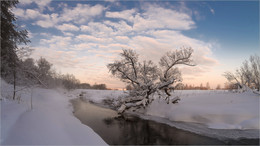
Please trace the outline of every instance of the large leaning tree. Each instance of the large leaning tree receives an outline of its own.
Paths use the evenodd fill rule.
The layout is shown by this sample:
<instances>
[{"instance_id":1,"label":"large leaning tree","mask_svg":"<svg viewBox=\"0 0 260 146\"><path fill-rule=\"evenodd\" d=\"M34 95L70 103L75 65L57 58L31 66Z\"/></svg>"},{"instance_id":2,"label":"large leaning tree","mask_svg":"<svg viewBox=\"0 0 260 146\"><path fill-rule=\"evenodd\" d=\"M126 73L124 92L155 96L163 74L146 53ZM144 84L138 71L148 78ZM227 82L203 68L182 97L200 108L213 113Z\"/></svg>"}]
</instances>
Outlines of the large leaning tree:
<instances>
[{"instance_id":1,"label":"large leaning tree","mask_svg":"<svg viewBox=\"0 0 260 146\"><path fill-rule=\"evenodd\" d=\"M119 113L123 113L127 108L133 107L140 108L141 106L145 107L153 101L153 96L156 92L159 96L159 98L164 98L169 105L170 102L175 103L180 99L177 97L171 98L172 91L182 85L181 82L182 82L181 73L176 66L181 65L195 66L191 58L192 57L193 49L191 48L181 48L174 51L168 52L160 59L159 63L159 67L150 60L148 61L139 62L138 58L138 54L133 50L129 49L123 49L123 53L120 53L121 59L107 65L108 68L112 75L118 78L133 88L129 93L129 97L125 98L121 106L118 110Z\"/></svg>"}]
</instances>

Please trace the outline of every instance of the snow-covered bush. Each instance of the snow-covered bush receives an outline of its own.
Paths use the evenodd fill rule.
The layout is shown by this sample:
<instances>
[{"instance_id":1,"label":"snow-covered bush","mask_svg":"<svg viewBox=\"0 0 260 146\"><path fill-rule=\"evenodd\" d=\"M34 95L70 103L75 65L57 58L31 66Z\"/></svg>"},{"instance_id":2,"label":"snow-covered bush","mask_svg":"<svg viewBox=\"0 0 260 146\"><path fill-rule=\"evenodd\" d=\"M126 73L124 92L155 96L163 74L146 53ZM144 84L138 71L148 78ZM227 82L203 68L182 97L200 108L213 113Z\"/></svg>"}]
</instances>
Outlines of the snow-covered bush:
<instances>
[{"instance_id":1,"label":"snow-covered bush","mask_svg":"<svg viewBox=\"0 0 260 146\"><path fill-rule=\"evenodd\" d=\"M176 66L181 64L183 65L194 66L193 62L191 58L194 49L188 48L182 48L171 52L168 52L161 58L159 63L159 67L150 60L141 62L138 61L138 54L134 51L130 49L123 49L122 54L120 52L121 60L117 60L113 63L108 64L107 66L112 74L113 75L129 85L134 88L130 92L129 97L124 98L123 102L121 106L118 110L120 114L125 111L125 109L132 107L137 107L137 108L141 106L145 107L153 101L153 97L152 95L156 93L167 101L167 103L170 103L171 91L178 87L182 85L181 83L182 79L181 77L181 73ZM171 102L175 103L179 98L175 97Z\"/></svg>"}]
</instances>

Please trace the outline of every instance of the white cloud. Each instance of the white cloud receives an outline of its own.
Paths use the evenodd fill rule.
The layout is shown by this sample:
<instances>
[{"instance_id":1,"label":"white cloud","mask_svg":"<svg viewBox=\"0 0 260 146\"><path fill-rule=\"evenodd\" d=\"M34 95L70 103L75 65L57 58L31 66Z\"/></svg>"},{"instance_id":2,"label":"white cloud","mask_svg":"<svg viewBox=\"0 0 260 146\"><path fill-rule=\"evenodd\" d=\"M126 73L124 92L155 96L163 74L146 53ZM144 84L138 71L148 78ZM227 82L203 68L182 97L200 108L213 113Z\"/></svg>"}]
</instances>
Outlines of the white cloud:
<instances>
[{"instance_id":1,"label":"white cloud","mask_svg":"<svg viewBox=\"0 0 260 146\"><path fill-rule=\"evenodd\" d=\"M64 24L56 26L56 28L62 31L77 31L80 29L78 27L72 24Z\"/></svg>"},{"instance_id":2,"label":"white cloud","mask_svg":"<svg viewBox=\"0 0 260 146\"><path fill-rule=\"evenodd\" d=\"M51 48L55 50L69 50L72 46L72 38L68 36L65 37L61 36L51 36L50 38L42 39L40 40L40 44L43 46Z\"/></svg>"},{"instance_id":3,"label":"white cloud","mask_svg":"<svg viewBox=\"0 0 260 146\"><path fill-rule=\"evenodd\" d=\"M23 9L19 8L16 8L12 10L16 17L23 17L25 14L24 15L25 11Z\"/></svg>"},{"instance_id":4,"label":"white cloud","mask_svg":"<svg viewBox=\"0 0 260 146\"><path fill-rule=\"evenodd\" d=\"M215 14L215 13L214 9L210 8L210 12L213 14Z\"/></svg>"},{"instance_id":5,"label":"white cloud","mask_svg":"<svg viewBox=\"0 0 260 146\"><path fill-rule=\"evenodd\" d=\"M35 20L35 22L31 24L42 26L40 27L47 28L54 27L58 22L59 21L58 18L59 15L55 13L49 14L45 14L41 13L38 11L34 9L28 9L24 10L20 8L15 8L14 10L13 8L13 13L18 17L21 19L28 20Z\"/></svg>"},{"instance_id":6,"label":"white cloud","mask_svg":"<svg viewBox=\"0 0 260 146\"><path fill-rule=\"evenodd\" d=\"M108 35L108 34L112 34L113 33L113 29L110 27L102 23L98 22L90 22L86 25L81 25L80 27L81 31L86 32L88 32L96 36L100 36L98 37L102 36L104 37Z\"/></svg>"},{"instance_id":7,"label":"white cloud","mask_svg":"<svg viewBox=\"0 0 260 146\"><path fill-rule=\"evenodd\" d=\"M212 45L209 43L204 42L199 40L188 37L177 31L169 30L162 30L152 31L152 30L147 32L147 36L148 35L152 37L142 36L137 36L132 39L129 44L134 48L138 50L144 54L148 54L146 58L149 58L153 60L159 61L159 59L165 52L183 47L191 47L195 50L193 56L196 63L201 65L208 66L213 66L217 64L216 60L208 56L210 56L212 52L211 51Z\"/></svg>"},{"instance_id":8,"label":"white cloud","mask_svg":"<svg viewBox=\"0 0 260 146\"><path fill-rule=\"evenodd\" d=\"M93 43L82 43L74 45L73 49L74 47L74 50L88 50L93 49L93 48L96 44L93 45Z\"/></svg>"},{"instance_id":9,"label":"white cloud","mask_svg":"<svg viewBox=\"0 0 260 146\"><path fill-rule=\"evenodd\" d=\"M48 7L51 2L51 0L39 0L41 1L37 0L20 0L20 4L23 5L28 5L34 3L37 5L40 10L41 11L45 9L45 7Z\"/></svg>"},{"instance_id":10,"label":"white cloud","mask_svg":"<svg viewBox=\"0 0 260 146\"><path fill-rule=\"evenodd\" d=\"M92 32L94 30L92 28L87 25L81 25L80 27L81 31L86 32Z\"/></svg>"},{"instance_id":11,"label":"white cloud","mask_svg":"<svg viewBox=\"0 0 260 146\"><path fill-rule=\"evenodd\" d=\"M158 5L148 5L144 13L140 14L139 13L135 16L134 20L134 24L133 26L134 30L139 31L150 29L159 29L157 28L165 29L184 30L188 30L193 28L195 27L195 23L189 15L185 13L180 12L176 10L169 9L157 6Z\"/></svg>"},{"instance_id":12,"label":"white cloud","mask_svg":"<svg viewBox=\"0 0 260 146\"><path fill-rule=\"evenodd\" d=\"M77 6L73 8L67 7L64 8L62 13L60 17L60 21L65 22L74 21L72 22L79 23L83 23L89 21L92 17L100 15L105 9L105 7L101 5L97 4L97 5L92 6L85 4L77 4Z\"/></svg>"},{"instance_id":13,"label":"white cloud","mask_svg":"<svg viewBox=\"0 0 260 146\"><path fill-rule=\"evenodd\" d=\"M121 20L118 22L105 21L104 23L109 26L112 27L115 32L116 35L126 35L126 33L133 31L133 30L132 26L128 25L125 21Z\"/></svg>"},{"instance_id":14,"label":"white cloud","mask_svg":"<svg viewBox=\"0 0 260 146\"><path fill-rule=\"evenodd\" d=\"M125 10L118 12L106 12L105 16L111 18L118 18L126 20L132 22L134 20L134 16L135 10L133 9L129 9L131 10Z\"/></svg>"},{"instance_id":15,"label":"white cloud","mask_svg":"<svg viewBox=\"0 0 260 146\"><path fill-rule=\"evenodd\" d=\"M23 5L27 5L32 3L36 0L20 0L20 4Z\"/></svg>"},{"instance_id":16,"label":"white cloud","mask_svg":"<svg viewBox=\"0 0 260 146\"><path fill-rule=\"evenodd\" d=\"M105 0L103 1L110 2L115 2L117 0Z\"/></svg>"},{"instance_id":17,"label":"white cloud","mask_svg":"<svg viewBox=\"0 0 260 146\"><path fill-rule=\"evenodd\" d=\"M119 22L125 22L121 20L123 19L131 23L132 25L133 26L129 26L129 24L125 23L111 25L117 28L123 27L127 26L126 30L139 32L142 31L150 30L155 29L165 29L184 30L188 30L194 28L195 28L195 23L192 19L191 15L185 12L189 12L185 6L185 11L183 5L181 10L169 9L161 7L157 5L150 5L150 4L145 7L144 8L144 12L142 13L136 11L135 9L125 10L118 12L106 12L105 16L109 18L115 18L119 19ZM105 21L106 24L112 24L115 22Z\"/></svg>"},{"instance_id":18,"label":"white cloud","mask_svg":"<svg viewBox=\"0 0 260 146\"><path fill-rule=\"evenodd\" d=\"M56 26L55 25L53 22L49 21L40 20L35 23L34 24L38 25L44 28L48 28Z\"/></svg>"},{"instance_id":19,"label":"white cloud","mask_svg":"<svg viewBox=\"0 0 260 146\"><path fill-rule=\"evenodd\" d=\"M92 42L97 43L97 45L100 43L108 43L112 41L114 39L110 38L103 38L97 37L90 35L85 35L81 34L83 35L78 35L76 38L77 40L85 42Z\"/></svg>"},{"instance_id":20,"label":"white cloud","mask_svg":"<svg viewBox=\"0 0 260 146\"><path fill-rule=\"evenodd\" d=\"M63 10L59 12L50 14L44 14L35 10L31 9L24 10L20 9L15 9L17 14L27 20L32 19L36 21L33 24L46 28L55 28L62 31L64 35L58 36L53 34L41 33L45 37L40 40L40 47L35 52L35 56L43 55L53 63L61 68L67 68L80 69L76 74L81 77L84 77L84 73L88 72L87 75L90 81L101 81L108 76L95 77L98 75L107 75L107 69L105 65L117 58L122 48L134 48L140 55L141 60L145 59L152 60L157 63L162 55L167 52L185 46L191 46L194 50L194 59L198 66L191 68L182 68L184 75L191 73L195 75L200 75L208 71L217 64L217 60L211 56L213 44L185 36L181 31L195 28L195 23L190 15L182 11L175 9L164 8L157 5L149 5L141 11L134 9L110 12L105 12L106 8L101 5L96 5L78 4L74 7L70 7L66 4L62 4ZM106 82L106 84L115 86L115 79L110 79L111 83ZM104 11L106 17L102 16ZM103 19L92 19L98 17ZM92 64L90 68L88 64Z\"/></svg>"},{"instance_id":21,"label":"white cloud","mask_svg":"<svg viewBox=\"0 0 260 146\"><path fill-rule=\"evenodd\" d=\"M13 13L16 14L14 15L18 17L26 20L31 19L40 18L44 18L48 16L43 14L42 15L39 11L32 9L26 9L26 10L19 8L15 8L14 10L13 8Z\"/></svg>"},{"instance_id":22,"label":"white cloud","mask_svg":"<svg viewBox=\"0 0 260 146\"><path fill-rule=\"evenodd\" d=\"M40 20L36 21L36 22L35 24L45 28L55 27L59 21L58 19L59 15L55 13L53 13L49 15L47 14L42 14L40 18L39 16Z\"/></svg>"},{"instance_id":23,"label":"white cloud","mask_svg":"<svg viewBox=\"0 0 260 146\"><path fill-rule=\"evenodd\" d=\"M46 6L48 6L50 4L51 0L43 0L39 1L37 0L37 3L35 0L35 2L42 11Z\"/></svg>"},{"instance_id":24,"label":"white cloud","mask_svg":"<svg viewBox=\"0 0 260 146\"><path fill-rule=\"evenodd\" d=\"M192 67L182 66L181 69L182 74L186 76L184 77L189 77L193 76L191 77L197 76L201 76L205 73L209 72L210 68L208 67L201 67L200 65L196 65L198 66Z\"/></svg>"},{"instance_id":25,"label":"white cloud","mask_svg":"<svg viewBox=\"0 0 260 146\"><path fill-rule=\"evenodd\" d=\"M128 36L116 36L115 39L117 42L126 43L128 43L130 39L129 38Z\"/></svg>"},{"instance_id":26,"label":"white cloud","mask_svg":"<svg viewBox=\"0 0 260 146\"><path fill-rule=\"evenodd\" d=\"M98 4L93 6L85 4L77 4L77 6L72 8L67 6L68 5L62 5L64 6L63 10L59 13L44 14L43 12L36 9L25 9L17 8L13 9L14 14L18 17L22 19L27 20L32 19L30 20L35 20L34 25L38 25L44 28L48 28L57 26L58 25L62 25L59 27L62 29L66 30L65 29L64 27L61 27L63 24L61 23L68 22L72 22L75 24L81 24L88 21L92 20L92 18L96 16L101 15L105 8L104 6ZM49 6L47 5L51 2L48 0L49 1L44 1L37 3L39 7ZM36 1L25 1L24 4L29 4L34 2ZM74 26L73 28L69 28L69 30L73 30L77 29Z\"/></svg>"},{"instance_id":27,"label":"white cloud","mask_svg":"<svg viewBox=\"0 0 260 146\"><path fill-rule=\"evenodd\" d=\"M36 59L41 57L41 56L45 58L53 64L60 69L65 68L76 68L78 64L82 63L82 59L80 57L76 56L76 52L71 51L67 51L55 50L49 48L43 47L42 47L33 48L36 50L33 53L33 55Z\"/></svg>"},{"instance_id":28,"label":"white cloud","mask_svg":"<svg viewBox=\"0 0 260 146\"><path fill-rule=\"evenodd\" d=\"M74 36L74 34L69 32L64 32L62 33L66 36Z\"/></svg>"},{"instance_id":29,"label":"white cloud","mask_svg":"<svg viewBox=\"0 0 260 146\"><path fill-rule=\"evenodd\" d=\"M52 36L50 35L52 34L43 32L39 34L46 37Z\"/></svg>"},{"instance_id":30,"label":"white cloud","mask_svg":"<svg viewBox=\"0 0 260 146\"><path fill-rule=\"evenodd\" d=\"M27 17L28 15L28 19L34 19L40 16L40 13L38 11L31 9L27 9L26 12Z\"/></svg>"}]
</instances>

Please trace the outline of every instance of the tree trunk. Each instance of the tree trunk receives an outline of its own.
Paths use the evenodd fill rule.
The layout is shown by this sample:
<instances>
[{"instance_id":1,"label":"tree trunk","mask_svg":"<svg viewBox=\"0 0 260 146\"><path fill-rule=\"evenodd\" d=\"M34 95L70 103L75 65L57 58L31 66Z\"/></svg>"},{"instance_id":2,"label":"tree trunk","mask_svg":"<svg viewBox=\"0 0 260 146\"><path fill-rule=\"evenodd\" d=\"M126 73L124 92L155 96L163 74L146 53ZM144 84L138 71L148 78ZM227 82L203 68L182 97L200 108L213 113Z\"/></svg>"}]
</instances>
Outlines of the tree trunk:
<instances>
[{"instance_id":1,"label":"tree trunk","mask_svg":"<svg viewBox=\"0 0 260 146\"><path fill-rule=\"evenodd\" d=\"M33 91L34 87L32 87L31 90L31 111L33 108L33 102L32 104L33 96Z\"/></svg>"},{"instance_id":2,"label":"tree trunk","mask_svg":"<svg viewBox=\"0 0 260 146\"><path fill-rule=\"evenodd\" d=\"M167 88L164 89L164 90L167 95L170 96L172 95L169 93Z\"/></svg>"},{"instance_id":3,"label":"tree trunk","mask_svg":"<svg viewBox=\"0 0 260 146\"><path fill-rule=\"evenodd\" d=\"M13 90L14 88L13 93L13 100L15 100L16 92L16 71L14 67L13 74L13 79L14 77L13 84Z\"/></svg>"}]
</instances>

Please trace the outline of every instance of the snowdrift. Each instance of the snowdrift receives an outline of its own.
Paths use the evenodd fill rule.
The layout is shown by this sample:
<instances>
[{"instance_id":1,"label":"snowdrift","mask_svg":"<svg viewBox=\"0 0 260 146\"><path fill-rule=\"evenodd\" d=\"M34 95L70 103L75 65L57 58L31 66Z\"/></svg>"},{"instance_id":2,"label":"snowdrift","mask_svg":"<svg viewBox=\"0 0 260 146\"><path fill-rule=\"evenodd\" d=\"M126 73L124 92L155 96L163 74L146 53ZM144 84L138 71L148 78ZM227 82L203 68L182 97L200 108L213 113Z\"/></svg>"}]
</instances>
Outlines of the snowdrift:
<instances>
[{"instance_id":1,"label":"snowdrift","mask_svg":"<svg viewBox=\"0 0 260 146\"><path fill-rule=\"evenodd\" d=\"M24 90L16 94L22 98L20 102L11 100L3 98L4 97L11 97L12 89L11 85L6 84L2 79L1 84L1 94L2 98L1 103L1 144L6 145L74 145L107 145L92 129L85 125L81 124L77 118L73 116L72 109L71 104L70 106L69 98L53 90L47 89L35 88L32 93L33 101L33 109L31 110L30 102L31 92Z\"/></svg>"}]
</instances>

